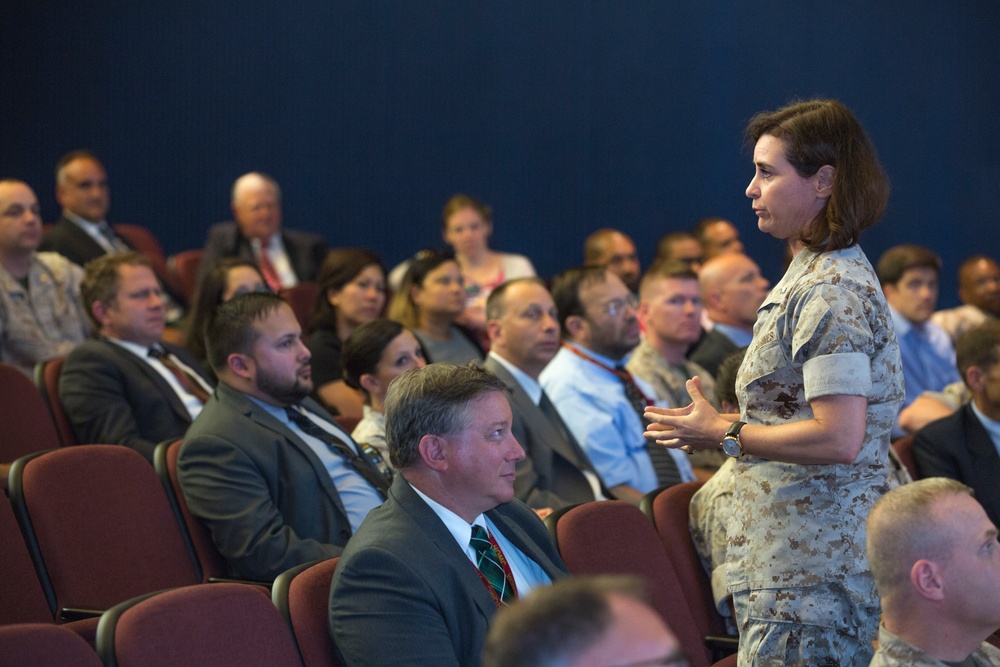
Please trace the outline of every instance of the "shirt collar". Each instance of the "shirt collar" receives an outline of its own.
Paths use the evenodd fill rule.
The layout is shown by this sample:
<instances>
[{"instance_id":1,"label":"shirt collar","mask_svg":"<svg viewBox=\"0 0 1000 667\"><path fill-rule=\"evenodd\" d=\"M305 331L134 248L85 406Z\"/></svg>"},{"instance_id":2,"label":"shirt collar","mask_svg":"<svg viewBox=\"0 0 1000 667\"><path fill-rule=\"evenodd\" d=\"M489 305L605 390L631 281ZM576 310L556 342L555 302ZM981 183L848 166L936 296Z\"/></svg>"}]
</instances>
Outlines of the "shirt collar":
<instances>
[{"instance_id":1,"label":"shirt collar","mask_svg":"<svg viewBox=\"0 0 1000 667\"><path fill-rule=\"evenodd\" d=\"M97 233L99 227L103 224L107 224L105 220L95 222L87 220L69 211L64 209L62 213L64 217L68 219L85 230L92 230Z\"/></svg>"},{"instance_id":2,"label":"shirt collar","mask_svg":"<svg viewBox=\"0 0 1000 667\"><path fill-rule=\"evenodd\" d=\"M541 399L542 389L539 383L522 370L515 366L510 362L498 355L495 351L491 351L488 356L493 359L507 370L514 378L529 397L534 404L538 405Z\"/></svg>"},{"instance_id":3,"label":"shirt collar","mask_svg":"<svg viewBox=\"0 0 1000 667\"><path fill-rule=\"evenodd\" d=\"M631 354L627 354L618 360L599 354L589 349L575 343L565 340L565 344L575 348L587 356L611 368L624 367L630 359Z\"/></svg>"},{"instance_id":4,"label":"shirt collar","mask_svg":"<svg viewBox=\"0 0 1000 667\"><path fill-rule=\"evenodd\" d=\"M412 489L423 499L445 525L448 530L456 540L463 548L468 548L472 534L472 525L478 525L487 530L485 518L483 514L478 515L470 525L462 518L446 507L437 502L411 484Z\"/></svg>"}]
</instances>

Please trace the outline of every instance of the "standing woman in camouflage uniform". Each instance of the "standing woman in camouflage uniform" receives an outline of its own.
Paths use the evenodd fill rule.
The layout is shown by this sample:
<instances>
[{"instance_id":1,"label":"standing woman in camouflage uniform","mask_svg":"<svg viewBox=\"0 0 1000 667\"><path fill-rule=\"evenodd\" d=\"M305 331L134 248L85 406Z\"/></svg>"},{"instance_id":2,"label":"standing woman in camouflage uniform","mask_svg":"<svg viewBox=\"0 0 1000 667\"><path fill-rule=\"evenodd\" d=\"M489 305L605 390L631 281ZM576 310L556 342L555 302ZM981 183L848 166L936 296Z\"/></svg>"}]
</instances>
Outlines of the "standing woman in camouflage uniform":
<instances>
[{"instance_id":1,"label":"standing woman in camouflage uniform","mask_svg":"<svg viewBox=\"0 0 1000 667\"><path fill-rule=\"evenodd\" d=\"M677 410L648 409L647 416L655 422L646 434L664 445L695 450L720 447L736 459L734 505L730 529L728 581L740 629L739 665L869 665L879 614L879 602L865 556L865 522L869 509L888 488L890 430L903 398L901 363L891 318L874 271L857 243L860 233L879 219L887 202L888 185L870 141L850 111L838 101L815 100L756 115L746 133L754 148L755 174L746 191L762 231L788 243L794 257L785 274L759 309L753 339L736 379L741 415L720 415L702 398L698 379L688 381L693 404Z\"/></svg>"}]
</instances>

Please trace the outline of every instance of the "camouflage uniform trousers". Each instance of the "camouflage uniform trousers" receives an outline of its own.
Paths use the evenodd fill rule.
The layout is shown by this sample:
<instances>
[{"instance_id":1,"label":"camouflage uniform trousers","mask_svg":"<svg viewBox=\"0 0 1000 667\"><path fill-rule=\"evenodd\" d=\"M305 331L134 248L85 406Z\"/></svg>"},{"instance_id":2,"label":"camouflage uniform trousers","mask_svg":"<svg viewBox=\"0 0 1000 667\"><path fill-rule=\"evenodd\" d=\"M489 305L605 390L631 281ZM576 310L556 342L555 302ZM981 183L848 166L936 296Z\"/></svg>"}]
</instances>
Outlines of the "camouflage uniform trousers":
<instances>
[{"instance_id":1,"label":"camouflage uniform trousers","mask_svg":"<svg viewBox=\"0 0 1000 667\"><path fill-rule=\"evenodd\" d=\"M873 642L878 628L880 608L873 580L869 573L848 577L845 581L800 588L753 589L734 592L735 614L740 626L738 667L782 667L799 665L813 667L867 667L874 655Z\"/></svg>"}]
</instances>

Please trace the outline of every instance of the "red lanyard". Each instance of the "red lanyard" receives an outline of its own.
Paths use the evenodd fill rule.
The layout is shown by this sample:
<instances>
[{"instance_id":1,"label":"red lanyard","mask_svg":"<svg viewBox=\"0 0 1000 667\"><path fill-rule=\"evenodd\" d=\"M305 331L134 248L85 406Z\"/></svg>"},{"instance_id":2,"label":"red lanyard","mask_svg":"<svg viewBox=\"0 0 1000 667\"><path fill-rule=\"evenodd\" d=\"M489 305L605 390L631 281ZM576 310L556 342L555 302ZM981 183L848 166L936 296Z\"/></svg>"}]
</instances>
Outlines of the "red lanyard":
<instances>
[{"instance_id":1,"label":"red lanyard","mask_svg":"<svg viewBox=\"0 0 1000 667\"><path fill-rule=\"evenodd\" d=\"M617 368L611 367L588 355L576 347L564 342L563 347L585 360L596 365L605 370L611 373L634 388L645 403L647 407L655 405L655 400L648 397L637 384L631 374L625 368Z\"/></svg>"}]
</instances>

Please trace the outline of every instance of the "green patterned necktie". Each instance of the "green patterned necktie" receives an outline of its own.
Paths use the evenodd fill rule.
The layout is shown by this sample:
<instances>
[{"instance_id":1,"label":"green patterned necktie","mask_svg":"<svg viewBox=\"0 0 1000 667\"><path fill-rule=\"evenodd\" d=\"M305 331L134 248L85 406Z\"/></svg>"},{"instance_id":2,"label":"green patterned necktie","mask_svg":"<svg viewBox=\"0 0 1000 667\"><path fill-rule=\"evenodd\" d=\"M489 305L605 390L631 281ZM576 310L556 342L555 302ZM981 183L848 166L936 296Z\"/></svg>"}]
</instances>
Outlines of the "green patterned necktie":
<instances>
[{"instance_id":1,"label":"green patterned necktie","mask_svg":"<svg viewBox=\"0 0 1000 667\"><path fill-rule=\"evenodd\" d=\"M470 543L476 554L476 566L504 605L508 604L516 598L516 591L514 583L507 575L500 563L502 557L492 543L486 530L478 525L473 525Z\"/></svg>"}]
</instances>

